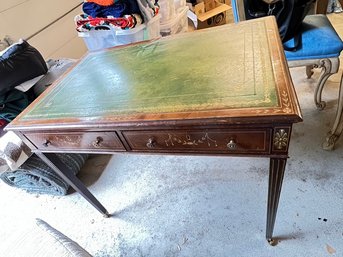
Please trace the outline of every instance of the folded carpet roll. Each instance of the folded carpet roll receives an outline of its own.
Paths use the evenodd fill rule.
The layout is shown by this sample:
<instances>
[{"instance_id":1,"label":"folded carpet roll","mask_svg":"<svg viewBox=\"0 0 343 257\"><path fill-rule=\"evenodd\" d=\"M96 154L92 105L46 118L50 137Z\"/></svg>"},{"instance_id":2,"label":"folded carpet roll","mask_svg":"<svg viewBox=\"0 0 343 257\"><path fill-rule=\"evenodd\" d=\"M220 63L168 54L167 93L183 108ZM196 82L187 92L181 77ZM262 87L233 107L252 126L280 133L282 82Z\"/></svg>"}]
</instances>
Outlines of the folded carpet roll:
<instances>
[{"instance_id":1,"label":"folded carpet roll","mask_svg":"<svg viewBox=\"0 0 343 257\"><path fill-rule=\"evenodd\" d=\"M19 188L25 190L30 193L34 193L56 195L66 195L69 185L47 165L36 155L32 155L20 168L15 171L11 172L5 172L0 175L0 178L7 184L11 186ZM73 173L75 175L77 174L85 162L88 157L88 154L55 154Z\"/></svg>"}]
</instances>

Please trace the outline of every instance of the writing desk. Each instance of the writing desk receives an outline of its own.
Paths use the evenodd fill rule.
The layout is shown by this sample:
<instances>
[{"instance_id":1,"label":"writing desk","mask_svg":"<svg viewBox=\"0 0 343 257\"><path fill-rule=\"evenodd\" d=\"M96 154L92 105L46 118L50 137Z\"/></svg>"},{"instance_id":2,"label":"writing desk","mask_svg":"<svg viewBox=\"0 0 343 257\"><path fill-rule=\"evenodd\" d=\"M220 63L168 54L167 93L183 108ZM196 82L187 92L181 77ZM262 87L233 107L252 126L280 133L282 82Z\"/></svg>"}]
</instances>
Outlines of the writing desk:
<instances>
[{"instance_id":1,"label":"writing desk","mask_svg":"<svg viewBox=\"0 0 343 257\"><path fill-rule=\"evenodd\" d=\"M270 166L266 238L271 241L286 162L291 134L292 124L302 120L299 106L286 63L274 17L268 17L174 36L153 41L89 53L80 60L67 74L48 89L15 119L7 128L17 133L31 148L42 159L98 210L107 217L109 213L76 176L72 175L53 153L57 152L111 154L119 152L168 154L243 156L270 157Z\"/></svg>"}]
</instances>

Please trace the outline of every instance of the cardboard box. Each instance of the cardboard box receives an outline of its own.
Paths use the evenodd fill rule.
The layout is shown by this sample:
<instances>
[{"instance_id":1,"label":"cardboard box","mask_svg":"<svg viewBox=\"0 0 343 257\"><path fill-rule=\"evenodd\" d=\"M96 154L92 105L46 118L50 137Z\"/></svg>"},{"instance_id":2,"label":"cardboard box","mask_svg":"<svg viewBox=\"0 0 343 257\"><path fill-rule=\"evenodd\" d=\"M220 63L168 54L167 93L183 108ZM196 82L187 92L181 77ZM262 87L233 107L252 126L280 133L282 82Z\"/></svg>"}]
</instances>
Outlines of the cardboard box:
<instances>
[{"instance_id":1,"label":"cardboard box","mask_svg":"<svg viewBox=\"0 0 343 257\"><path fill-rule=\"evenodd\" d=\"M203 0L205 1L201 2L194 6L194 13L196 17L197 21L196 24L194 21L195 17L190 17L193 21L195 25L196 28L199 29L211 27L221 25L227 23L227 10L231 10L231 6L228 5L220 2L217 0Z\"/></svg>"}]
</instances>

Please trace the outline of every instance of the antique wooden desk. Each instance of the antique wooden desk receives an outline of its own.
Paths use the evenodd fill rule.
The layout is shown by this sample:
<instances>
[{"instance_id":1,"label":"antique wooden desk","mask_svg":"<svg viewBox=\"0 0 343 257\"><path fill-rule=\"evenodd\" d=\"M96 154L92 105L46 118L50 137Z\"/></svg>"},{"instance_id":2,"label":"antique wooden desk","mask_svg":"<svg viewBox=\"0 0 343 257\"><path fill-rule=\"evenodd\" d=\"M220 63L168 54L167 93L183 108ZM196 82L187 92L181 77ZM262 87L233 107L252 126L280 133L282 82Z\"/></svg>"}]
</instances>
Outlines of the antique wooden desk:
<instances>
[{"instance_id":1,"label":"antique wooden desk","mask_svg":"<svg viewBox=\"0 0 343 257\"><path fill-rule=\"evenodd\" d=\"M103 206L74 175L69 172L53 153L59 152L96 153L107 153L128 152L135 153L192 154L235 156L257 156L270 158L270 167L266 238L271 240L288 152L288 148L291 136L292 124L302 120L296 96L287 67L274 18L270 17L184 34L154 41L90 53L80 60L63 78L53 85L15 119L6 129L15 132L23 138L35 153L39 156L99 211L107 217L108 213Z\"/></svg>"}]
</instances>

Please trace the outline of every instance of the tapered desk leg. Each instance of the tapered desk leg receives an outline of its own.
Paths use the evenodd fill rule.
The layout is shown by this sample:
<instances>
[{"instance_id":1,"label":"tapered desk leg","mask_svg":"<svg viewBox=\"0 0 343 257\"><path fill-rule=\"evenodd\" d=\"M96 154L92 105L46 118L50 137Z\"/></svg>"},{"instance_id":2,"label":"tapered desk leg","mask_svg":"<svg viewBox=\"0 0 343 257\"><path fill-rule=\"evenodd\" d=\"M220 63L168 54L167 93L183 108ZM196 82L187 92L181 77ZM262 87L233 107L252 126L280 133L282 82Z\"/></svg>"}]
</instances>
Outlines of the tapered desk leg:
<instances>
[{"instance_id":1,"label":"tapered desk leg","mask_svg":"<svg viewBox=\"0 0 343 257\"><path fill-rule=\"evenodd\" d=\"M104 217L108 217L110 216L108 212L104 207L86 187L73 173L74 172L69 171L68 168L55 154L51 153L35 153L64 180L70 185L78 192L90 203L101 213L102 213Z\"/></svg>"},{"instance_id":2,"label":"tapered desk leg","mask_svg":"<svg viewBox=\"0 0 343 257\"><path fill-rule=\"evenodd\" d=\"M287 158L271 158L270 162L269 181L268 194L267 217L266 238L271 245L275 244L274 243L272 236L276 217L279 200L284 174Z\"/></svg>"}]
</instances>

